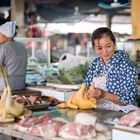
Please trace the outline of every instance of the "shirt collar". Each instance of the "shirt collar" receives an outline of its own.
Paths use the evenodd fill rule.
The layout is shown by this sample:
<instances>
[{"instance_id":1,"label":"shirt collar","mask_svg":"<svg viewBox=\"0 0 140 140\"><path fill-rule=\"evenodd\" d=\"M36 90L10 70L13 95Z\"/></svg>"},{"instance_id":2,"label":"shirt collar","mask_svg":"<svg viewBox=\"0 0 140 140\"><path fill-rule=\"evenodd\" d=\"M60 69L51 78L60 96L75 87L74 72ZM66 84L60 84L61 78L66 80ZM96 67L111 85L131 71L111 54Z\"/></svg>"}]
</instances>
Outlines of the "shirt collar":
<instances>
[{"instance_id":1,"label":"shirt collar","mask_svg":"<svg viewBox=\"0 0 140 140\"><path fill-rule=\"evenodd\" d=\"M115 53L112 57L108 62L107 64L104 63L102 59L102 58L99 57L99 64L104 65L110 66L111 65L115 63L116 65L116 63L120 63L120 61L127 60L129 59L129 56L127 52L123 50L119 50L115 51Z\"/></svg>"}]
</instances>

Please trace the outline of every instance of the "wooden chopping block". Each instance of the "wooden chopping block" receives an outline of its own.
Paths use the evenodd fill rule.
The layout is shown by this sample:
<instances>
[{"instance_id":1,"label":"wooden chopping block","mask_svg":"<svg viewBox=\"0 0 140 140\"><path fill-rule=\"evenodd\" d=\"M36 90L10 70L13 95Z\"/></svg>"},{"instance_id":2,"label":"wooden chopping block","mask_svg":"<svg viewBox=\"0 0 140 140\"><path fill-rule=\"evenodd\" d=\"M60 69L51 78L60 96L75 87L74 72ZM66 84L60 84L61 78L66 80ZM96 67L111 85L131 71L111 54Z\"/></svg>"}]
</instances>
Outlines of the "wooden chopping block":
<instances>
[{"instance_id":1,"label":"wooden chopping block","mask_svg":"<svg viewBox=\"0 0 140 140\"><path fill-rule=\"evenodd\" d=\"M25 90L27 89L23 90L12 91L12 95L21 95L24 96L22 95L27 96L33 95L36 96L41 96L41 91L33 90ZM0 97L2 95L3 91L0 91Z\"/></svg>"},{"instance_id":2,"label":"wooden chopping block","mask_svg":"<svg viewBox=\"0 0 140 140\"><path fill-rule=\"evenodd\" d=\"M33 90L22 90L20 91L12 91L12 94L15 95L21 95L28 96L32 95L37 96L41 96L41 91Z\"/></svg>"}]
</instances>

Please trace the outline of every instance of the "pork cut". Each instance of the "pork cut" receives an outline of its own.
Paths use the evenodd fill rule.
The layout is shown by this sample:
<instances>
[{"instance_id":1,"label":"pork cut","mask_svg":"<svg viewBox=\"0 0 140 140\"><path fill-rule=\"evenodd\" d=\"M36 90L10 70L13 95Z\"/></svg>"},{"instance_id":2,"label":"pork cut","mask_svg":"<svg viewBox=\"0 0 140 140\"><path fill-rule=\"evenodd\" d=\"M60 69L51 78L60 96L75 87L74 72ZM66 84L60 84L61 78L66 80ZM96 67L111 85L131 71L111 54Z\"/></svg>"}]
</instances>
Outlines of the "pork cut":
<instances>
[{"instance_id":1,"label":"pork cut","mask_svg":"<svg viewBox=\"0 0 140 140\"><path fill-rule=\"evenodd\" d=\"M139 124L140 122L140 109L138 109L134 111L127 114L120 118L118 124L122 125L127 126L133 127Z\"/></svg>"},{"instance_id":2,"label":"pork cut","mask_svg":"<svg viewBox=\"0 0 140 140\"><path fill-rule=\"evenodd\" d=\"M60 121L49 120L48 123L43 123L32 126L27 130L31 133L29 134L40 136L46 138L54 137L58 136L58 133L60 129L65 123Z\"/></svg>"},{"instance_id":3,"label":"pork cut","mask_svg":"<svg viewBox=\"0 0 140 140\"><path fill-rule=\"evenodd\" d=\"M96 136L95 128L91 125L87 126L89 125L83 125L79 123L73 122L69 122L71 123L68 123L64 125L60 128L59 135L60 136L64 138L71 139L88 139Z\"/></svg>"},{"instance_id":4,"label":"pork cut","mask_svg":"<svg viewBox=\"0 0 140 140\"><path fill-rule=\"evenodd\" d=\"M34 126L38 124L45 123L46 123L53 118L49 115L47 114L44 115L37 118L26 118L22 119L19 123L15 124L14 129L24 132L27 132L28 134L28 129L32 126Z\"/></svg>"}]
</instances>

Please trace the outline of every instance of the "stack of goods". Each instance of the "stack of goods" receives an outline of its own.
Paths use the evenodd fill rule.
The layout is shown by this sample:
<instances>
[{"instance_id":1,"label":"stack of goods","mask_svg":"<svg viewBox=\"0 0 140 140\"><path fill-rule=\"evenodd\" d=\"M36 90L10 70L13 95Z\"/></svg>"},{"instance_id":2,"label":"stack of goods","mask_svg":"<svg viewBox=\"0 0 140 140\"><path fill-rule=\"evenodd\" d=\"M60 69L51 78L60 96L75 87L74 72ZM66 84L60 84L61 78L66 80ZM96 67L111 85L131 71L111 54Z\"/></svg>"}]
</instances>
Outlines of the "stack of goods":
<instances>
[{"instance_id":1,"label":"stack of goods","mask_svg":"<svg viewBox=\"0 0 140 140\"><path fill-rule=\"evenodd\" d=\"M30 86L44 85L48 82L47 81L45 77L41 74L37 72L34 72L30 73L32 72L27 72L26 77L26 84Z\"/></svg>"}]
</instances>

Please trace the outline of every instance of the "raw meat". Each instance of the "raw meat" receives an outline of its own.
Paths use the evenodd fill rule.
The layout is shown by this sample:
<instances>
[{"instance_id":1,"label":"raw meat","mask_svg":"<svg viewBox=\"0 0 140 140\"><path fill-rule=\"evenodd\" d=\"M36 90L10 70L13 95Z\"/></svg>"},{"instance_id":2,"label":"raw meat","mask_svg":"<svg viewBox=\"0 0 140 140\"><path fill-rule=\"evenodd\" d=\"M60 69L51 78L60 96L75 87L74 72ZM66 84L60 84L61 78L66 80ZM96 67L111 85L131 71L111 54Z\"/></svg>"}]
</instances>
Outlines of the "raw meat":
<instances>
[{"instance_id":1,"label":"raw meat","mask_svg":"<svg viewBox=\"0 0 140 140\"><path fill-rule=\"evenodd\" d=\"M15 100L12 97L12 93L10 85L8 79L8 75L6 70L1 64L0 67L0 72L2 76L4 84L4 90L1 96L0 103L0 122L12 122L21 115L22 115L25 109L24 105L23 105L19 103Z\"/></svg>"},{"instance_id":2,"label":"raw meat","mask_svg":"<svg viewBox=\"0 0 140 140\"><path fill-rule=\"evenodd\" d=\"M120 118L119 123L121 125L133 127L140 123L140 109L138 109L134 111L127 114Z\"/></svg>"},{"instance_id":3,"label":"raw meat","mask_svg":"<svg viewBox=\"0 0 140 140\"><path fill-rule=\"evenodd\" d=\"M25 118L18 123L14 126L14 129L24 132L28 132L28 130L31 126L35 126L35 125L43 123L47 123L48 121L52 119L52 117L50 115L46 114L37 118Z\"/></svg>"},{"instance_id":4,"label":"raw meat","mask_svg":"<svg viewBox=\"0 0 140 140\"><path fill-rule=\"evenodd\" d=\"M88 139L96 136L95 128L94 127L90 125L91 126L83 125L79 123L69 122L71 123L68 123L64 125L60 128L59 135L60 136L64 138L71 139Z\"/></svg>"},{"instance_id":5,"label":"raw meat","mask_svg":"<svg viewBox=\"0 0 140 140\"><path fill-rule=\"evenodd\" d=\"M49 122L48 123L44 123L38 124L34 126L31 126L28 131L31 133L29 134L41 136L45 138L51 137L55 137L58 136L58 133L60 129L65 123L64 123L60 121L49 120Z\"/></svg>"}]
</instances>

